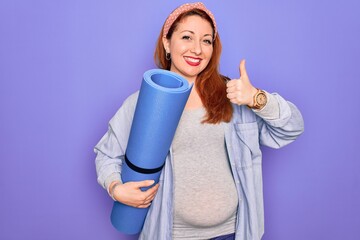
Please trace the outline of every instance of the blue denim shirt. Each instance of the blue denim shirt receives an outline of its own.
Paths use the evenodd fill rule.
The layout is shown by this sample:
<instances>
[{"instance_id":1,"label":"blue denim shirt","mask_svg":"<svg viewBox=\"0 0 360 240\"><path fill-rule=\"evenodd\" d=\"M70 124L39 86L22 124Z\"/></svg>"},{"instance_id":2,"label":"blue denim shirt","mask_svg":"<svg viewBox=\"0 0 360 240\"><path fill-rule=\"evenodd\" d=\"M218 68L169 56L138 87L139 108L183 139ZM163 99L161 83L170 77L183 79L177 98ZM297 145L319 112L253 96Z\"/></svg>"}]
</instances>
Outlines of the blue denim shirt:
<instances>
[{"instance_id":1,"label":"blue denim shirt","mask_svg":"<svg viewBox=\"0 0 360 240\"><path fill-rule=\"evenodd\" d=\"M303 119L296 106L285 100L279 94L272 94L276 99L279 105L280 114L279 118L269 120L262 118L260 112L254 112L246 106L233 105L234 111L232 120L225 125L225 140L231 168L238 193L239 202L237 214L236 231L236 240L260 240L264 232L264 216L262 182L262 154L259 145L263 145L273 148L279 148L288 144L295 140L304 131ZM94 149L97 154L96 165L99 183L105 188L107 181L113 173L121 173L121 166L126 147L138 94L136 93L129 97L110 122L108 132L100 141ZM173 212L173 187L172 154L171 148L160 177L160 186L147 215L139 240L172 240Z\"/></svg>"}]
</instances>

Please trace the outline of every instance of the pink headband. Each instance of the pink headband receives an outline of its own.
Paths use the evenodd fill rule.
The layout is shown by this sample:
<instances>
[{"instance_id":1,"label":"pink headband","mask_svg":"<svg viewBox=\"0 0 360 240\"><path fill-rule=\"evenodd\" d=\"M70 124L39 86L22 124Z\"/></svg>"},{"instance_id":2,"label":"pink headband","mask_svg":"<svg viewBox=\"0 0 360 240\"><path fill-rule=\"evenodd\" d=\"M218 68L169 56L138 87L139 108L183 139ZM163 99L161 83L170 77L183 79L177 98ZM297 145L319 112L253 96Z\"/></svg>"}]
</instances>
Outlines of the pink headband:
<instances>
[{"instance_id":1,"label":"pink headband","mask_svg":"<svg viewBox=\"0 0 360 240\"><path fill-rule=\"evenodd\" d=\"M204 4L200 2L195 2L197 3L187 3L182 5L174 10L168 17L165 22L163 32L163 36L166 37L166 34L167 36L169 30L173 24L180 14L187 12L194 9L198 9L204 11L211 19L214 26L214 39L215 39L217 32L216 22L214 17L212 13L206 8Z\"/></svg>"}]
</instances>

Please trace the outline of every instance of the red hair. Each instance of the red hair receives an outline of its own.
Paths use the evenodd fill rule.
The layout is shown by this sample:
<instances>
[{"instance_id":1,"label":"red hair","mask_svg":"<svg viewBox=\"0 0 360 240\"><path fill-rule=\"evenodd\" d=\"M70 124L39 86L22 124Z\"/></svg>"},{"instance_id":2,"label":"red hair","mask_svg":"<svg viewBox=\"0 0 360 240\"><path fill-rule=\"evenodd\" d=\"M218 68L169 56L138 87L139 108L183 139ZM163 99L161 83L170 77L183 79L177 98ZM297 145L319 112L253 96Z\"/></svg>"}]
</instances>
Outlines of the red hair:
<instances>
[{"instance_id":1,"label":"red hair","mask_svg":"<svg viewBox=\"0 0 360 240\"><path fill-rule=\"evenodd\" d=\"M213 42L213 51L211 59L206 67L197 77L195 84L198 93L207 112L203 123L209 123L216 124L222 122L229 122L232 117L233 109L231 104L227 97L226 87L226 83L229 79L219 73L218 65L219 65L222 47L218 32ZM155 62L159 68L170 70L171 64L171 60L166 60L166 53L164 48L162 39L163 37L163 27L158 38L154 55ZM194 9L187 12L181 13L170 28L166 38L170 39L177 26L181 20L188 16L197 15L208 21L214 30L214 26L211 18L203 11L198 9Z\"/></svg>"}]
</instances>

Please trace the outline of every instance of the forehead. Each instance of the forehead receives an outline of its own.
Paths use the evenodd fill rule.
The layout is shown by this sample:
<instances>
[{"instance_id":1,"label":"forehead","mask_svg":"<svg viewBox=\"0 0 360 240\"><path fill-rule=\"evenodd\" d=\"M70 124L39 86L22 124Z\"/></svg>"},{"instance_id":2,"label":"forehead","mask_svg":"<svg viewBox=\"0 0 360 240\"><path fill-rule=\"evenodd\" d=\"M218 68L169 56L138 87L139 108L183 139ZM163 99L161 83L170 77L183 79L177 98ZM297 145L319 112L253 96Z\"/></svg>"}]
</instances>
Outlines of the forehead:
<instances>
[{"instance_id":1,"label":"forehead","mask_svg":"<svg viewBox=\"0 0 360 240\"><path fill-rule=\"evenodd\" d=\"M198 31L207 33L212 34L213 29L209 21L197 15L190 15L192 16L187 16L180 20L175 30L176 31L180 31L189 30L194 32L198 32Z\"/></svg>"}]
</instances>

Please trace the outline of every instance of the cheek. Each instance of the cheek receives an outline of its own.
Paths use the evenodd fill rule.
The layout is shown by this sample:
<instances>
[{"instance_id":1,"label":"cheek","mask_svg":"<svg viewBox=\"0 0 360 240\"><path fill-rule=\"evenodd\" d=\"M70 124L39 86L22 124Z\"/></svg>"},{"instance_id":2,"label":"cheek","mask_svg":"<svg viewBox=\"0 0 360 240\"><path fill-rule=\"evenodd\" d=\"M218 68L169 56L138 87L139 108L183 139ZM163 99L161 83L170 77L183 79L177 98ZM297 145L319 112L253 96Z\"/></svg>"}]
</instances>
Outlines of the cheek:
<instances>
[{"instance_id":1,"label":"cheek","mask_svg":"<svg viewBox=\"0 0 360 240\"><path fill-rule=\"evenodd\" d=\"M174 40L171 40L169 44L169 48L170 52L173 52L174 53L178 51L180 45L178 41Z\"/></svg>"},{"instance_id":2,"label":"cheek","mask_svg":"<svg viewBox=\"0 0 360 240\"><path fill-rule=\"evenodd\" d=\"M213 53L213 47L212 47L208 49L208 54L209 58L211 58Z\"/></svg>"},{"instance_id":3,"label":"cheek","mask_svg":"<svg viewBox=\"0 0 360 240\"><path fill-rule=\"evenodd\" d=\"M179 55L183 54L187 51L188 47L187 49L186 45L178 45L177 48L173 49L174 52Z\"/></svg>"},{"instance_id":4,"label":"cheek","mask_svg":"<svg viewBox=\"0 0 360 240\"><path fill-rule=\"evenodd\" d=\"M206 51L207 61L209 62L212 57L213 51L212 49L208 49L210 50Z\"/></svg>"}]
</instances>

